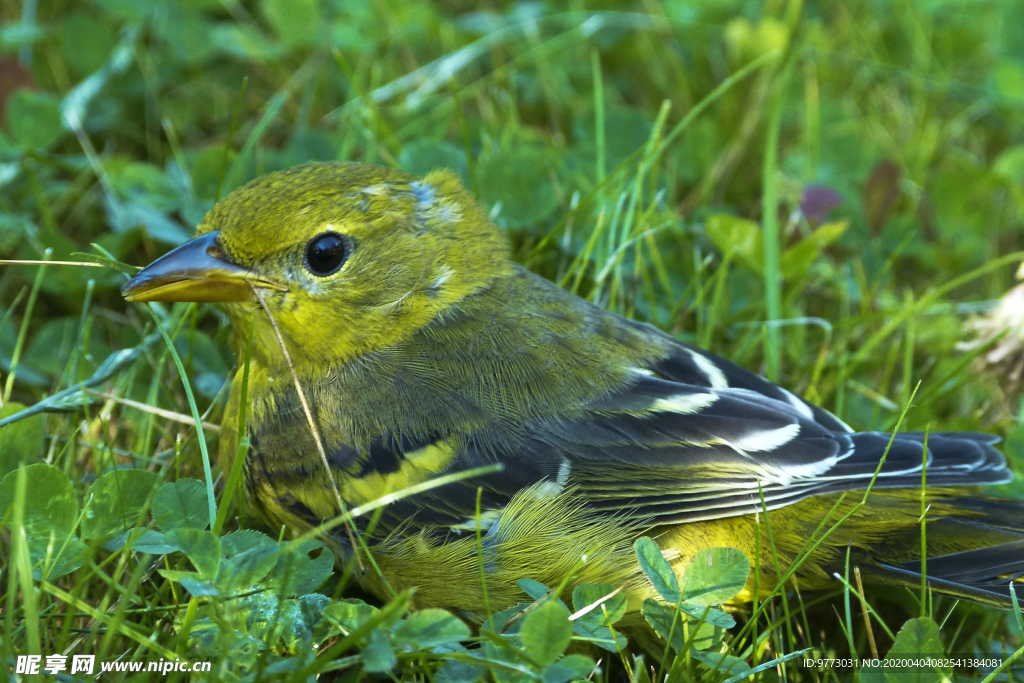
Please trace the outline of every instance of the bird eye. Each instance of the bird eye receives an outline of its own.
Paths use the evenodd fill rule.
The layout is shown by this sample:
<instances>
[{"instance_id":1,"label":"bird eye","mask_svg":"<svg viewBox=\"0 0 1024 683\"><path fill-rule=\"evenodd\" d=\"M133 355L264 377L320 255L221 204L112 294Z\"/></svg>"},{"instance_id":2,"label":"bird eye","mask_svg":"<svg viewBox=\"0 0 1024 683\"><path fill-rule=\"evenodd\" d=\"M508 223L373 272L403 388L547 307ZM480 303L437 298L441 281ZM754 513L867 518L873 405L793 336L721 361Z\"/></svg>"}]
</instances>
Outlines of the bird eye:
<instances>
[{"instance_id":1,"label":"bird eye","mask_svg":"<svg viewBox=\"0 0 1024 683\"><path fill-rule=\"evenodd\" d=\"M340 234L328 232L317 236L308 243L305 253L305 265L312 274L321 277L331 275L341 267L347 256L346 241Z\"/></svg>"}]
</instances>

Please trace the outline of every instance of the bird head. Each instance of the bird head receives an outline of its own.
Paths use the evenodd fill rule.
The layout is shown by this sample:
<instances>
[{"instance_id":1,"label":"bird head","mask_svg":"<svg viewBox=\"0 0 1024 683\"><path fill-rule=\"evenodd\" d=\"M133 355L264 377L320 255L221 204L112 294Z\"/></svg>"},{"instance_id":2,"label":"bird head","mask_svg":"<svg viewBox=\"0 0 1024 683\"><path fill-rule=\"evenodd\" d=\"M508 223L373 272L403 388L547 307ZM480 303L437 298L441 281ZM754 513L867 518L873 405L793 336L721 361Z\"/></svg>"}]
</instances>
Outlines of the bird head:
<instances>
[{"instance_id":1,"label":"bird head","mask_svg":"<svg viewBox=\"0 0 1024 683\"><path fill-rule=\"evenodd\" d=\"M197 228L197 237L150 264L123 287L122 293L130 301L223 302L237 335L246 335L251 306L264 305L269 316L257 314L253 352L267 361L279 357L275 323L283 338L302 347L301 362L324 364L343 362L368 350L381 349L403 340L469 295L510 269L508 242L452 172L436 171L421 179L397 170L355 163L315 163L265 175L240 188L215 205Z\"/></svg>"}]
</instances>

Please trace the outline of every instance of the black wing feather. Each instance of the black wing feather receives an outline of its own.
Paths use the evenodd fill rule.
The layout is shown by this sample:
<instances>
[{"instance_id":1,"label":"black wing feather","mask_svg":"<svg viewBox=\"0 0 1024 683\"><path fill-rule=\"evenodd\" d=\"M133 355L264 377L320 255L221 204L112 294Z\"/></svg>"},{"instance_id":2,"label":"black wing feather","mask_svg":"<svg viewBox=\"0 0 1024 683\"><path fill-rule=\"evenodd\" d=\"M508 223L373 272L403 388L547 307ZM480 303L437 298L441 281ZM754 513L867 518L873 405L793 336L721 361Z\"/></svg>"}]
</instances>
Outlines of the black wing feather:
<instances>
[{"instance_id":1,"label":"black wing feather","mask_svg":"<svg viewBox=\"0 0 1024 683\"><path fill-rule=\"evenodd\" d=\"M388 507L386 524L461 525L474 516L478 486L482 488L482 508L499 509L522 489L546 481L557 489L571 484L592 510L665 523L715 519L758 512L763 503L773 510L817 494L867 488L874 477L876 488L919 487L923 461L929 486L959 486L1001 483L1011 479L1004 457L993 446L997 438L979 433L937 433L928 435L925 455L925 434L856 433L834 416L758 376L709 353L671 340L671 355L636 371L632 383L590 401L577 418L536 419L515 435L494 432L465 435L447 472L462 471L497 462L505 466L502 473L445 486ZM375 451L371 469L393 461L380 449L398 451L421 444L386 439Z\"/></svg>"}]
</instances>

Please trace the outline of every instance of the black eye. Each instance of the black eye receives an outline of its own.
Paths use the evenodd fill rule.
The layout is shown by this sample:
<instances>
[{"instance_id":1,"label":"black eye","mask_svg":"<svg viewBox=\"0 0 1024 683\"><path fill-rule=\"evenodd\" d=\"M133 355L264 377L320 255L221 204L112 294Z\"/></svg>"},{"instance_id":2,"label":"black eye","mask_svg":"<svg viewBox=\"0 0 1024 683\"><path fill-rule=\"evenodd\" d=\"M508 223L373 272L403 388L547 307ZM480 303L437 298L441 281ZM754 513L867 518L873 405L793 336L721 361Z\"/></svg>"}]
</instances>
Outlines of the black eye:
<instances>
[{"instance_id":1,"label":"black eye","mask_svg":"<svg viewBox=\"0 0 1024 683\"><path fill-rule=\"evenodd\" d=\"M305 265L312 274L322 277L330 275L337 271L343 264L347 256L346 240L338 233L328 232L315 237L308 243L305 253Z\"/></svg>"}]
</instances>

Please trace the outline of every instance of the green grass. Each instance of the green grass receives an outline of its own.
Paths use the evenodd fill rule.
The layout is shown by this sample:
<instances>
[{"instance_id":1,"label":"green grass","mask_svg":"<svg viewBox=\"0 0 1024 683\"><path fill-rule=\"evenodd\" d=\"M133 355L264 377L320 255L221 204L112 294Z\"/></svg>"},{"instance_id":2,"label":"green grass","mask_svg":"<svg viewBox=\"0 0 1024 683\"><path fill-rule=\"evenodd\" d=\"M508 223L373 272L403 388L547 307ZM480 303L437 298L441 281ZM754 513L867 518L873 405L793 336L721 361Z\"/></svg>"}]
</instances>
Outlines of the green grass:
<instances>
[{"instance_id":1,"label":"green grass","mask_svg":"<svg viewBox=\"0 0 1024 683\"><path fill-rule=\"evenodd\" d=\"M853 567L831 593L783 592L736 613L723 643L698 648L711 613L691 615L684 595L664 617L670 625L660 666L616 651L614 598L586 622L613 647L559 658L549 644L584 639L535 585L525 615L496 615L518 638L498 638L495 626L466 639L460 623L435 613L407 613L407 593L371 609L351 585L352 566L338 572L312 539L288 544L254 534L239 509L241 469L222 471L215 454L226 381L236 367L223 317L212 306L129 306L117 294L128 264L143 265L185 239L214 200L259 174L312 160L343 159L397 166L420 174L440 165L455 169L508 233L519 261L586 298L711 349L808 397L860 429L976 430L997 432L1019 472L1024 453L1019 386L1004 374L975 371L968 321L1010 288L1024 249L1024 34L1014 0L791 2L492 3L485 12L466 2L312 0L0 1L0 259L55 263L0 265L0 417L33 407L33 416L0 428L0 579L3 655L68 653L145 662L163 657L213 661L209 680L307 680L311 675L466 682L483 673L502 683L545 677L551 683L585 675L585 655L601 657L600 680L726 680L711 668L754 667L747 681L852 681L854 669L811 670L799 658L913 652L936 639L947 653L1010 655L1024 645L1019 615L960 604L919 592L861 587ZM842 199L825 215L798 211L808 186L827 186ZM572 613L606 594L595 588L564 605ZM1024 496L1020 478L996 493ZM837 521L832 518L807 542L810 549ZM978 671L957 672L964 680L986 678ZM426 634L441 634L441 653Z\"/></svg>"}]
</instances>

